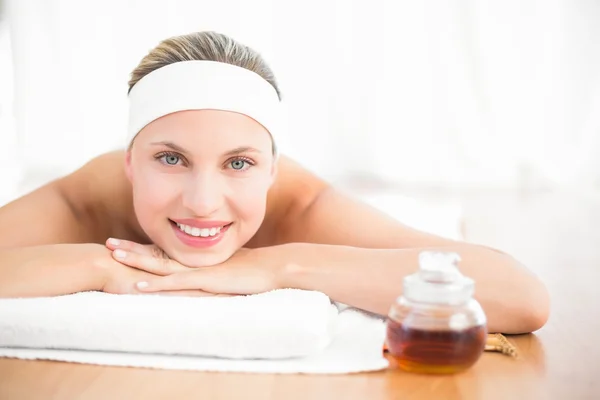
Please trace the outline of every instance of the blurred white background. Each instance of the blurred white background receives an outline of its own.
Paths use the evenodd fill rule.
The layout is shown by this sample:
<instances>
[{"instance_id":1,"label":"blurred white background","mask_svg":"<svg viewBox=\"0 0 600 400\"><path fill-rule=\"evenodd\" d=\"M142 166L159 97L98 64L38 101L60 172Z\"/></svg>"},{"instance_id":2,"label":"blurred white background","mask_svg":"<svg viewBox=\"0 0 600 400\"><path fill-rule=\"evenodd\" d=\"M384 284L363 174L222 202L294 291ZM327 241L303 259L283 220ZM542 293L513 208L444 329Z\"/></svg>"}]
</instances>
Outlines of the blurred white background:
<instances>
[{"instance_id":1,"label":"blurred white background","mask_svg":"<svg viewBox=\"0 0 600 400\"><path fill-rule=\"evenodd\" d=\"M96 155L125 145L127 80L132 69L151 48L166 37L204 29L224 32L260 51L270 63L280 83L288 112L289 132L280 145L283 151L329 180L348 187L387 188L490 189L564 189L587 192L600 191L600 2L593 0L428 1L388 0L287 1L267 0L111 0L3 0L0 21L0 184L6 194L29 182L39 183L72 171Z\"/></svg>"}]
</instances>

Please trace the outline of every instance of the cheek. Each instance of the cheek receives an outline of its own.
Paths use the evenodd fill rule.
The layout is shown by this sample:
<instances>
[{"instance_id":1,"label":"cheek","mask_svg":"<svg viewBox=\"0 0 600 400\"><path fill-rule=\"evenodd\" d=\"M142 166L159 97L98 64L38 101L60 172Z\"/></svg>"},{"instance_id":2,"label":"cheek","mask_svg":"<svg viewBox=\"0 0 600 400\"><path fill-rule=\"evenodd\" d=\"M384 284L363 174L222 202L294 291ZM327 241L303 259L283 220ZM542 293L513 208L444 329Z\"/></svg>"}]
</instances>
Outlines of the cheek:
<instances>
[{"instance_id":1,"label":"cheek","mask_svg":"<svg viewBox=\"0 0 600 400\"><path fill-rule=\"evenodd\" d=\"M237 182L230 192L229 205L235 209L239 218L248 222L256 222L260 223L264 217L266 206L267 193L271 183L267 177L260 176L251 178L242 182Z\"/></svg>"},{"instance_id":2,"label":"cheek","mask_svg":"<svg viewBox=\"0 0 600 400\"><path fill-rule=\"evenodd\" d=\"M178 182L176 177L165 174L161 174L151 170L141 170L136 174L135 179L132 184L134 195L134 202L139 218L149 219L153 217L162 216L160 211L165 209L178 197Z\"/></svg>"}]
</instances>

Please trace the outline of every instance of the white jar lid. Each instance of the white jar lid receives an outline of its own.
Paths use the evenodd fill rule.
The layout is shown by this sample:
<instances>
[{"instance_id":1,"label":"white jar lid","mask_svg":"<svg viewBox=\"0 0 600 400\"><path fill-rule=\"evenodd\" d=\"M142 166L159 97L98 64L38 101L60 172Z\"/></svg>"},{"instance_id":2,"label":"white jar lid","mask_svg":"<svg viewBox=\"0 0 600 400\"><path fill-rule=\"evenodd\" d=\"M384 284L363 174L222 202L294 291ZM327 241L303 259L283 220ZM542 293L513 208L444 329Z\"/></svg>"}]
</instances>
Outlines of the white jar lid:
<instances>
[{"instance_id":1,"label":"white jar lid","mask_svg":"<svg viewBox=\"0 0 600 400\"><path fill-rule=\"evenodd\" d=\"M457 265L461 258L457 253L452 252L430 251L424 251L419 254L419 271L404 278L404 295L407 299L412 301L432 304L449 305L461 304L467 302L472 298L474 291L474 282L472 279L462 275Z\"/></svg>"}]
</instances>

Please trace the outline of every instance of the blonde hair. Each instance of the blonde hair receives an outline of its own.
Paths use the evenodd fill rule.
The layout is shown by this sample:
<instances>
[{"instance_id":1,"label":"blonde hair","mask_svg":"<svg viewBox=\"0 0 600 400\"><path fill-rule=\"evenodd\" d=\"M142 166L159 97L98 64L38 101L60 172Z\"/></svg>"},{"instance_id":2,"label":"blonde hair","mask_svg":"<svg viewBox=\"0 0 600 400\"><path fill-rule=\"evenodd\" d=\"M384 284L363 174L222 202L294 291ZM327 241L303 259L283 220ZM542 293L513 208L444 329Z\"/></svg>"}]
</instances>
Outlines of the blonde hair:
<instances>
[{"instance_id":1,"label":"blonde hair","mask_svg":"<svg viewBox=\"0 0 600 400\"><path fill-rule=\"evenodd\" d=\"M281 94L272 71L260 54L249 47L223 34L211 31L202 31L169 38L161 42L145 56L133 71L129 83L129 92L138 81L148 74L155 70L170 64L183 61L204 60L227 63L247 69L259 75L273 86L281 101Z\"/></svg>"}]
</instances>

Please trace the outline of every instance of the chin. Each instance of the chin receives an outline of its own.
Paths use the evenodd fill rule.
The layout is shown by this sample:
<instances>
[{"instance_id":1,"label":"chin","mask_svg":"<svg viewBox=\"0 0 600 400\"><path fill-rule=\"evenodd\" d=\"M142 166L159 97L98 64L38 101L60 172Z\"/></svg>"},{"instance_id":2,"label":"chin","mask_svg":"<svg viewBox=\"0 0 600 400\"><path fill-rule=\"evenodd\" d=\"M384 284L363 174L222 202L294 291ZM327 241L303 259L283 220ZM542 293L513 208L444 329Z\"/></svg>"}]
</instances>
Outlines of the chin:
<instances>
[{"instance_id":1,"label":"chin","mask_svg":"<svg viewBox=\"0 0 600 400\"><path fill-rule=\"evenodd\" d=\"M222 263L231 257L232 253L230 252L208 253L197 252L192 254L190 253L178 253L176 252L172 255L167 252L171 258L183 265L188 267L195 268L208 267L216 265Z\"/></svg>"}]
</instances>

